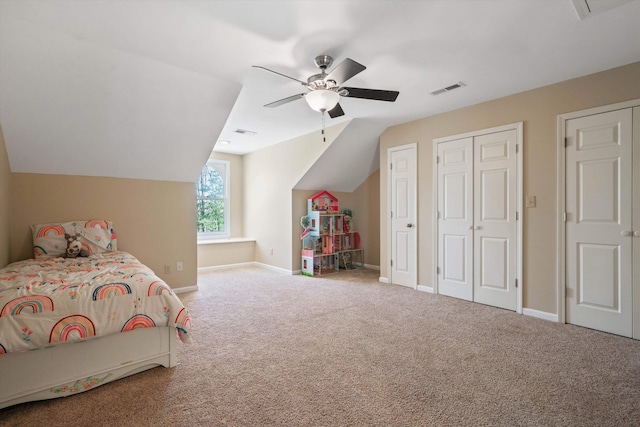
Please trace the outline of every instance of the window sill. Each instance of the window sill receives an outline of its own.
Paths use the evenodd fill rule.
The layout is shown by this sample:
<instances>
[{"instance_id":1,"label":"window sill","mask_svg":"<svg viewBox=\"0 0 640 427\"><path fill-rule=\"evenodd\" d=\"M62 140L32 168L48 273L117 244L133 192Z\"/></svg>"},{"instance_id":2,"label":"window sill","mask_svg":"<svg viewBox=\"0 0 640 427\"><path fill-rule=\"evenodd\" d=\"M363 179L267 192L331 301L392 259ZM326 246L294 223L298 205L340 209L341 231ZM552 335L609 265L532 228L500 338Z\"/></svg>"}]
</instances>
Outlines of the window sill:
<instances>
[{"instance_id":1,"label":"window sill","mask_svg":"<svg viewBox=\"0 0 640 427\"><path fill-rule=\"evenodd\" d=\"M210 239L206 239L198 240L197 243L198 246L202 245L223 244L227 244L247 242L255 242L255 238L250 238L241 237L237 238L232 238Z\"/></svg>"}]
</instances>

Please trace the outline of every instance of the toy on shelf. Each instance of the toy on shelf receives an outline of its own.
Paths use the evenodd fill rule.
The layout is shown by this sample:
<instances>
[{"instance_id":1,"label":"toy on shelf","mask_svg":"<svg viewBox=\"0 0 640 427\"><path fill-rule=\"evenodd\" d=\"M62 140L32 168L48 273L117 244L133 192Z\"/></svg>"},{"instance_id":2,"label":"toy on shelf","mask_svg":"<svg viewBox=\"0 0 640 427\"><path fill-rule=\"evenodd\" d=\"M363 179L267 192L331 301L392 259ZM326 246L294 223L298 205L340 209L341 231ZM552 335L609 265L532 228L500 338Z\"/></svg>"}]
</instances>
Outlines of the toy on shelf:
<instances>
[{"instance_id":1,"label":"toy on shelf","mask_svg":"<svg viewBox=\"0 0 640 427\"><path fill-rule=\"evenodd\" d=\"M343 209L341 213L343 214L343 230L346 234L350 231L352 220L353 222L353 214L351 209Z\"/></svg>"},{"instance_id":2,"label":"toy on shelf","mask_svg":"<svg viewBox=\"0 0 640 427\"><path fill-rule=\"evenodd\" d=\"M302 243L302 266L301 271L303 275L315 276L343 270L351 270L362 267L364 263L363 250L359 247L360 237L358 233L353 231L352 225L353 221L353 212L349 209L340 210L337 198L327 191L322 191L307 199L307 215L301 216L301 225L304 230L300 236Z\"/></svg>"}]
</instances>

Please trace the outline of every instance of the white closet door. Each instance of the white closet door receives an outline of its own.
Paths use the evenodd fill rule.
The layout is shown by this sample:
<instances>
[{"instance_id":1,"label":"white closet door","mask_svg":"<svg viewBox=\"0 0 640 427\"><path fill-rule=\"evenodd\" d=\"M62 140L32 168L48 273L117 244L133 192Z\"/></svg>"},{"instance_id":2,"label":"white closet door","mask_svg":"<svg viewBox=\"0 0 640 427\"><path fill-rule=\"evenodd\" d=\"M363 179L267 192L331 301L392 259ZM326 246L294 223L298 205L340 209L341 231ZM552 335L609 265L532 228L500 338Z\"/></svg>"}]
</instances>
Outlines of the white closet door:
<instances>
[{"instance_id":1,"label":"white closet door","mask_svg":"<svg viewBox=\"0 0 640 427\"><path fill-rule=\"evenodd\" d=\"M391 169L391 198L392 214L391 225L392 237L391 245L392 249L391 258L392 262L391 271L391 283L415 288L417 284L417 247L416 208L416 193L415 189L417 172L416 151L415 146L403 149L390 151Z\"/></svg>"},{"instance_id":2,"label":"white closet door","mask_svg":"<svg viewBox=\"0 0 640 427\"><path fill-rule=\"evenodd\" d=\"M438 144L438 220L438 253L440 272L438 276L438 293L467 300L473 300L473 138L465 138L458 140Z\"/></svg>"},{"instance_id":3,"label":"white closet door","mask_svg":"<svg viewBox=\"0 0 640 427\"><path fill-rule=\"evenodd\" d=\"M517 291L515 283L517 275L517 225L516 221L517 201L517 158L516 150L517 134L515 129L476 137L474 141L474 246L474 301L515 311L517 304Z\"/></svg>"},{"instance_id":4,"label":"white closet door","mask_svg":"<svg viewBox=\"0 0 640 427\"><path fill-rule=\"evenodd\" d=\"M625 109L570 120L566 121L566 209L567 213L566 234L566 322L625 336L632 335L632 203L632 109Z\"/></svg>"}]
</instances>

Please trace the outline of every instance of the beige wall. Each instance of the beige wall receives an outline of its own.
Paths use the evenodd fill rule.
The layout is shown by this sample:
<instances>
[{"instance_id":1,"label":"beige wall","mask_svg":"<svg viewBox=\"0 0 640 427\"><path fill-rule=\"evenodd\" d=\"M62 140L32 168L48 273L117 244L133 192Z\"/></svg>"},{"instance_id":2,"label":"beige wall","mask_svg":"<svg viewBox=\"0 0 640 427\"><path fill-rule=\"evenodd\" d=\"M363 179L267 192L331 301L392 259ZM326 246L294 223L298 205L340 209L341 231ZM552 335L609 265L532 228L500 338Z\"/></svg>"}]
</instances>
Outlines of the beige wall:
<instances>
[{"instance_id":1,"label":"beige wall","mask_svg":"<svg viewBox=\"0 0 640 427\"><path fill-rule=\"evenodd\" d=\"M524 194L537 196L537 207L524 210L524 248L523 277L524 307L557 314L556 299L556 257L557 173L556 169L557 153L557 115L569 112L640 98L640 62L626 66L544 87L492 101L388 128L381 137L380 156L381 165L380 186L381 215L385 215L388 210L387 201L387 148L414 142L418 142L418 220L419 226L418 285L432 286L433 270L432 219L433 177L432 140L436 138L524 121ZM386 221L382 221L380 229L380 248L381 276L388 277L388 263L386 250L388 243L388 233Z\"/></svg>"},{"instance_id":2,"label":"beige wall","mask_svg":"<svg viewBox=\"0 0 640 427\"><path fill-rule=\"evenodd\" d=\"M96 218L113 220L118 240L118 249L130 252L153 270L173 288L197 285L196 249L195 183L190 183L96 177L12 173L11 179L11 260L33 258L30 224L34 224ZM165 276L163 267L166 263L171 265L172 273ZM177 273L175 264L179 261L183 262L184 270Z\"/></svg>"},{"instance_id":3,"label":"beige wall","mask_svg":"<svg viewBox=\"0 0 640 427\"><path fill-rule=\"evenodd\" d=\"M11 174L3 134L0 126L0 269L10 262L10 201L10 186Z\"/></svg>"},{"instance_id":4,"label":"beige wall","mask_svg":"<svg viewBox=\"0 0 640 427\"><path fill-rule=\"evenodd\" d=\"M244 226L245 235L256 239L255 261L292 271L292 241L292 189L320 156L350 122L344 122L326 129L326 142L323 141L319 131L248 154L244 155Z\"/></svg>"},{"instance_id":5,"label":"beige wall","mask_svg":"<svg viewBox=\"0 0 640 427\"><path fill-rule=\"evenodd\" d=\"M205 244L198 244L197 268L202 268L254 262L255 258L255 241L234 241L221 243Z\"/></svg>"},{"instance_id":6,"label":"beige wall","mask_svg":"<svg viewBox=\"0 0 640 427\"><path fill-rule=\"evenodd\" d=\"M354 227L361 235L361 242L365 252L365 264L376 267L380 266L380 170L377 170L363 183L354 191L353 195Z\"/></svg>"},{"instance_id":7,"label":"beige wall","mask_svg":"<svg viewBox=\"0 0 640 427\"><path fill-rule=\"evenodd\" d=\"M359 232L361 237L361 246L364 250L365 264L375 267L379 266L379 255L380 251L379 242L379 213L380 209L379 202L379 171L376 171L352 193L339 192L324 188L313 190L292 190L292 196L293 224L292 229L293 253L292 268L295 272L301 269L301 255L302 244L299 237L303 230L300 224L300 218L307 214L307 200L319 191L326 190L338 198L340 209L350 208L354 215L353 229Z\"/></svg>"}]
</instances>

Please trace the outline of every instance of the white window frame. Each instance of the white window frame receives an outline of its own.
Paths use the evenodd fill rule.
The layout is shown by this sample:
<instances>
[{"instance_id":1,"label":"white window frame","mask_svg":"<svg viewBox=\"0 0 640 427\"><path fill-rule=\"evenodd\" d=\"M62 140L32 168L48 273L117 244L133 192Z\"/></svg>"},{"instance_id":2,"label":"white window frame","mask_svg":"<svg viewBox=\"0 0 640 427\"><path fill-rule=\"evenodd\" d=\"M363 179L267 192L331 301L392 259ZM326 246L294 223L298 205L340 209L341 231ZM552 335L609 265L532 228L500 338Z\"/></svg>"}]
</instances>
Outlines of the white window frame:
<instances>
[{"instance_id":1,"label":"white window frame","mask_svg":"<svg viewBox=\"0 0 640 427\"><path fill-rule=\"evenodd\" d=\"M230 238L230 222L230 162L225 160L209 159L206 164L207 166L216 165L224 165L224 174L223 178L224 182L224 194L223 198L224 202L224 231L212 232L197 232L198 241L207 240ZM196 181L196 204L198 200L197 195L197 187L198 183ZM196 210L196 217L198 214Z\"/></svg>"}]
</instances>

